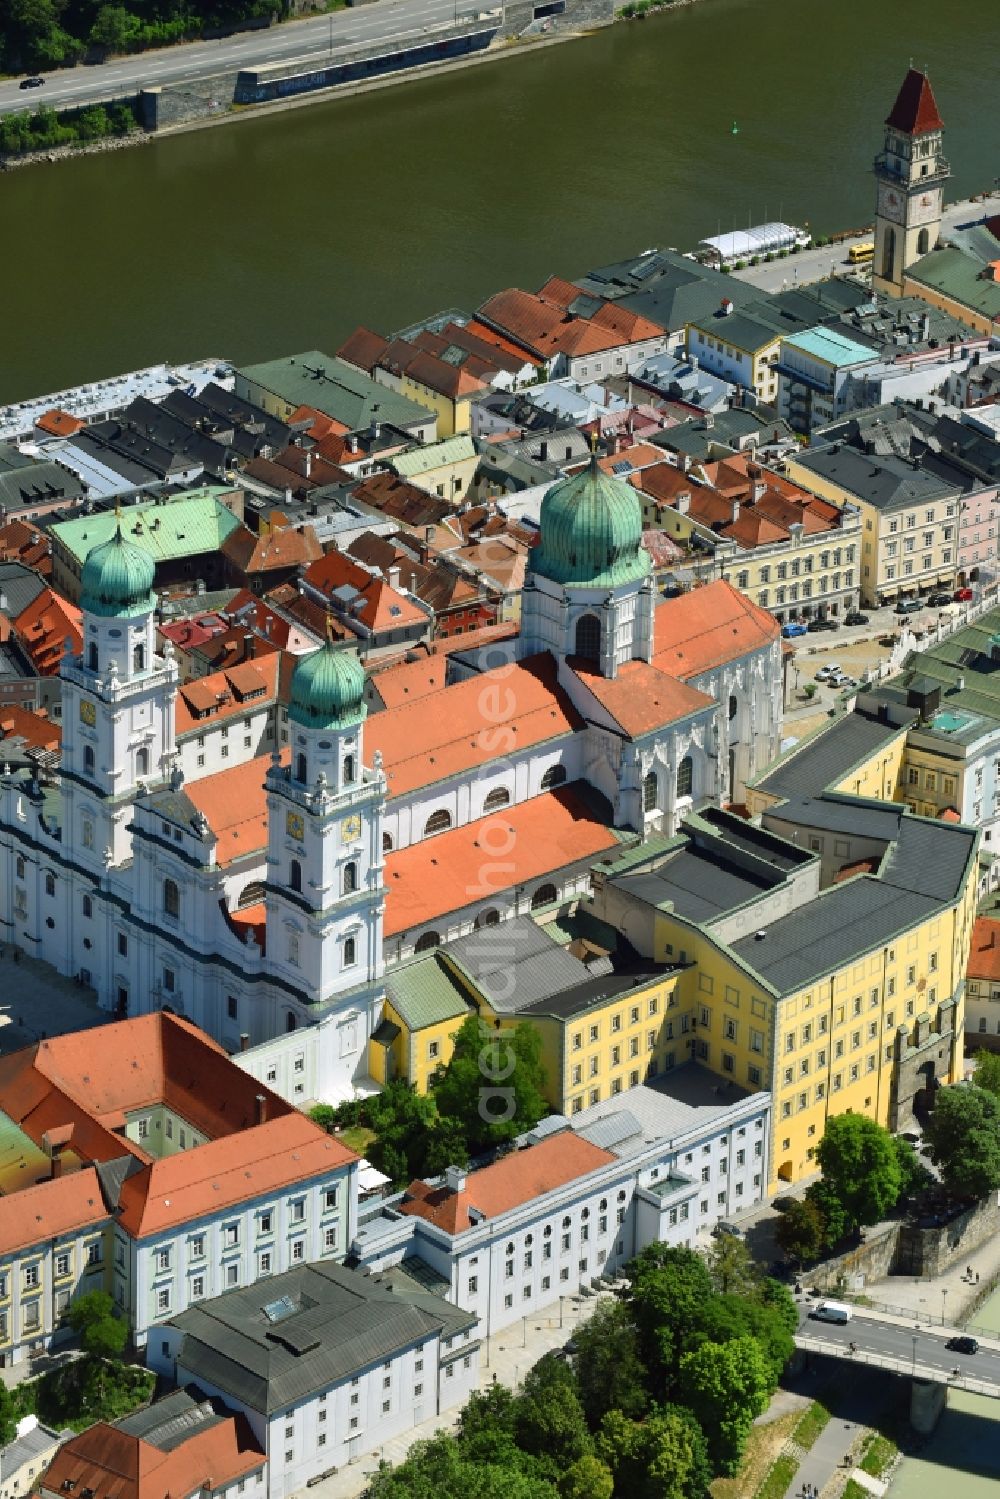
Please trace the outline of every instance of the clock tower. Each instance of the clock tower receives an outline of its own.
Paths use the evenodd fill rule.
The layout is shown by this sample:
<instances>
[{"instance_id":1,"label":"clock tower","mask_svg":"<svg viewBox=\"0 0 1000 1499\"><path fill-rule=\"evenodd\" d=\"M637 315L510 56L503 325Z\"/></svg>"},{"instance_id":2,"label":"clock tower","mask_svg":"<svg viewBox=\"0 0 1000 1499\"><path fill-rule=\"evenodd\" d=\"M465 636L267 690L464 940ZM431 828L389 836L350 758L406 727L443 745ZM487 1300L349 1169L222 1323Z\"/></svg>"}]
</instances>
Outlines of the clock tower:
<instances>
[{"instance_id":1,"label":"clock tower","mask_svg":"<svg viewBox=\"0 0 1000 1499\"><path fill-rule=\"evenodd\" d=\"M875 157L874 167L877 189L873 289L900 297L907 269L936 246L941 225L943 186L951 171L942 153L942 123L928 78L923 72L910 68L886 122L883 150Z\"/></svg>"},{"instance_id":2,"label":"clock tower","mask_svg":"<svg viewBox=\"0 0 1000 1499\"><path fill-rule=\"evenodd\" d=\"M330 643L298 662L289 688L290 764L284 765L277 754L267 777L268 839L266 895L266 964L287 994L289 987L322 1018L333 1007L352 1009L357 1021L364 1017L366 1036L357 1036L361 1056L381 996L383 923L382 834L386 781L379 764L370 770L363 764L364 670L355 654Z\"/></svg>"}]
</instances>

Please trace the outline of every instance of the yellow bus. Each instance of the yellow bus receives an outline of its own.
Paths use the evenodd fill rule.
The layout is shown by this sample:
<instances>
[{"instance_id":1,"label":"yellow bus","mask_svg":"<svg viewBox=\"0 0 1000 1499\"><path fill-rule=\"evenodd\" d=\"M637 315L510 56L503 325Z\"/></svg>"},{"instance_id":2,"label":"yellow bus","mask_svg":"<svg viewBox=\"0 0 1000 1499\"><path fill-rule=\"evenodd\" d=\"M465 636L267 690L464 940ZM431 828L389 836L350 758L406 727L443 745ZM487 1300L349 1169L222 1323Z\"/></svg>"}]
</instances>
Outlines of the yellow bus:
<instances>
[{"instance_id":1,"label":"yellow bus","mask_svg":"<svg viewBox=\"0 0 1000 1499\"><path fill-rule=\"evenodd\" d=\"M861 264L873 261L875 248L874 242L865 242L852 246L849 250L849 260L851 264Z\"/></svg>"}]
</instances>

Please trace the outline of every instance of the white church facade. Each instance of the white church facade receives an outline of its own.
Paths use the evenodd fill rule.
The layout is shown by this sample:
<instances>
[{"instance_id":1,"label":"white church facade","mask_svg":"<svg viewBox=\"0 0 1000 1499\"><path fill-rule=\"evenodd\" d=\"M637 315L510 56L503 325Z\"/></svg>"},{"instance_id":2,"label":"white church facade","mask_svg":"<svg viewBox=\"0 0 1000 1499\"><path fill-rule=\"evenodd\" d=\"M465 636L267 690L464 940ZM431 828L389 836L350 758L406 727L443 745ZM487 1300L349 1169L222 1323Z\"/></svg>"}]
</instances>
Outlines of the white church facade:
<instances>
[{"instance_id":1,"label":"white church facade","mask_svg":"<svg viewBox=\"0 0 1000 1499\"><path fill-rule=\"evenodd\" d=\"M722 581L668 602L656 598L635 492L593 465L552 488L542 504L542 539L531 555L518 638L450 657L447 680L432 692L367 716L364 671L355 655L332 643L297 662L289 689L287 744L226 769L184 776L176 743L177 666L169 646L157 653L152 560L120 533L87 556L82 578L83 648L62 661L63 734L60 770L45 778L3 768L0 778L0 939L95 987L100 1005L123 1017L168 1007L203 1027L255 1075L293 1102L341 1098L367 1086L368 1039L380 1021L385 967L479 926L574 898L588 887L589 862L624 837L674 830L691 809L741 800L745 783L777 753L781 729L781 651L775 620Z\"/></svg>"}]
</instances>

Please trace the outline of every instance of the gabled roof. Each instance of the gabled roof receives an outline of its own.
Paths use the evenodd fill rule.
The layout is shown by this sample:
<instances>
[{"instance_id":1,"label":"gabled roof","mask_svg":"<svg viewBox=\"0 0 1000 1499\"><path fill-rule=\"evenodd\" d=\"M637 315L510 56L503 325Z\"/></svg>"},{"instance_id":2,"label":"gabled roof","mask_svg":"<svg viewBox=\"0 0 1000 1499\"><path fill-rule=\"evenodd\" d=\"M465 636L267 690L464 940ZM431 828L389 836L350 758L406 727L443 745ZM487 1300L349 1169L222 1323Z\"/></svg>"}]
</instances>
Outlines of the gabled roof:
<instances>
[{"instance_id":1,"label":"gabled roof","mask_svg":"<svg viewBox=\"0 0 1000 1499\"><path fill-rule=\"evenodd\" d=\"M0 1255L13 1254L41 1241L52 1241L83 1229L104 1223L109 1216L102 1194L96 1170L91 1166L55 1179L38 1183L4 1199L4 1205L0 1210Z\"/></svg>"},{"instance_id":2,"label":"gabled roof","mask_svg":"<svg viewBox=\"0 0 1000 1499\"><path fill-rule=\"evenodd\" d=\"M329 599L333 608L347 618L356 621L371 633L429 624L429 616L404 594L345 554L332 550L310 566L303 575L306 584Z\"/></svg>"},{"instance_id":3,"label":"gabled roof","mask_svg":"<svg viewBox=\"0 0 1000 1499\"><path fill-rule=\"evenodd\" d=\"M941 130L943 125L929 80L923 72L911 67L907 74L885 123L904 134L916 135Z\"/></svg>"},{"instance_id":4,"label":"gabled roof","mask_svg":"<svg viewBox=\"0 0 1000 1499\"><path fill-rule=\"evenodd\" d=\"M186 784L185 790L190 800L206 819L216 839L216 860L221 867L249 855L258 853L266 846L267 838L265 778L270 758L260 757ZM281 753L281 763L290 764L290 750L286 745Z\"/></svg>"},{"instance_id":5,"label":"gabled roof","mask_svg":"<svg viewBox=\"0 0 1000 1499\"><path fill-rule=\"evenodd\" d=\"M715 699L643 661L631 661L620 667L615 679L609 679L579 659L571 661L571 666L581 683L629 737L639 738L653 731L715 706Z\"/></svg>"},{"instance_id":6,"label":"gabled roof","mask_svg":"<svg viewBox=\"0 0 1000 1499\"><path fill-rule=\"evenodd\" d=\"M994 982L1000 982L1000 921L992 917L980 916L974 922L967 968L968 977L975 979L984 979Z\"/></svg>"},{"instance_id":7,"label":"gabled roof","mask_svg":"<svg viewBox=\"0 0 1000 1499\"><path fill-rule=\"evenodd\" d=\"M39 676L57 674L68 641L70 655L78 654L82 647L82 616L80 610L50 588L46 588L13 620L13 629Z\"/></svg>"},{"instance_id":8,"label":"gabled roof","mask_svg":"<svg viewBox=\"0 0 1000 1499\"><path fill-rule=\"evenodd\" d=\"M281 655L271 647L269 653L261 652L252 660L179 685L175 706L175 731L178 738L194 732L203 732L205 727L246 713L251 706L255 709L276 697Z\"/></svg>"},{"instance_id":9,"label":"gabled roof","mask_svg":"<svg viewBox=\"0 0 1000 1499\"><path fill-rule=\"evenodd\" d=\"M389 339L361 325L345 341L337 351L338 358L370 375L389 344Z\"/></svg>"},{"instance_id":10,"label":"gabled roof","mask_svg":"<svg viewBox=\"0 0 1000 1499\"><path fill-rule=\"evenodd\" d=\"M726 581L719 580L662 603L655 612L653 666L684 681L733 659L770 645L779 639L780 628L772 615L755 604Z\"/></svg>"},{"instance_id":11,"label":"gabled roof","mask_svg":"<svg viewBox=\"0 0 1000 1499\"><path fill-rule=\"evenodd\" d=\"M592 1144L571 1130L565 1130L532 1146L516 1151L490 1166L468 1173L464 1187L460 1192L422 1180L413 1181L398 1209L402 1213L422 1218L452 1235L463 1233L480 1218L491 1220L586 1176L617 1159L613 1154Z\"/></svg>"},{"instance_id":12,"label":"gabled roof","mask_svg":"<svg viewBox=\"0 0 1000 1499\"><path fill-rule=\"evenodd\" d=\"M300 529L289 526L273 526L266 534L257 535L244 526L233 532L223 543L221 551L239 571L248 576L306 566L323 555L322 547L310 525L303 525Z\"/></svg>"}]
</instances>

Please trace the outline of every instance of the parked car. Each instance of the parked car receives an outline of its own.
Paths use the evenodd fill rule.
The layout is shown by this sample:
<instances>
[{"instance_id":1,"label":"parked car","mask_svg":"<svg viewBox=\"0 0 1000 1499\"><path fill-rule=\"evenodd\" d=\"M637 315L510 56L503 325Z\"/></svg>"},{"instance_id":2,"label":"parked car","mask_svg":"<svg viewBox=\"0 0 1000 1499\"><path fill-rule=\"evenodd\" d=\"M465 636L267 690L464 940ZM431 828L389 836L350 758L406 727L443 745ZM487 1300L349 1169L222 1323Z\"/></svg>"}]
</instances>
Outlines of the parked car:
<instances>
[{"instance_id":1,"label":"parked car","mask_svg":"<svg viewBox=\"0 0 1000 1499\"><path fill-rule=\"evenodd\" d=\"M782 636L785 638L795 638L807 634L807 628L805 624L798 622L790 622L782 627Z\"/></svg>"},{"instance_id":2,"label":"parked car","mask_svg":"<svg viewBox=\"0 0 1000 1499\"><path fill-rule=\"evenodd\" d=\"M809 621L807 628L808 632L816 632L839 629L839 625L837 621L831 617L819 617Z\"/></svg>"},{"instance_id":3,"label":"parked car","mask_svg":"<svg viewBox=\"0 0 1000 1499\"><path fill-rule=\"evenodd\" d=\"M955 590L953 597L954 601L958 603L971 601L974 597L973 590L968 587L963 587Z\"/></svg>"},{"instance_id":4,"label":"parked car","mask_svg":"<svg viewBox=\"0 0 1000 1499\"><path fill-rule=\"evenodd\" d=\"M840 674L842 670L839 663L832 662L824 665L815 673L815 680L818 682L827 682L832 678Z\"/></svg>"},{"instance_id":5,"label":"parked car","mask_svg":"<svg viewBox=\"0 0 1000 1499\"><path fill-rule=\"evenodd\" d=\"M836 676L830 679L830 685L840 690L857 688L857 680L844 672L838 672Z\"/></svg>"},{"instance_id":6,"label":"parked car","mask_svg":"<svg viewBox=\"0 0 1000 1499\"><path fill-rule=\"evenodd\" d=\"M33 76L23 79L19 85L20 90L32 89L45 85L45 79L40 76Z\"/></svg>"},{"instance_id":7,"label":"parked car","mask_svg":"<svg viewBox=\"0 0 1000 1499\"><path fill-rule=\"evenodd\" d=\"M979 1348L978 1340L970 1336L963 1335L954 1337L948 1340L946 1346L949 1350L970 1355L977 1353Z\"/></svg>"},{"instance_id":8,"label":"parked car","mask_svg":"<svg viewBox=\"0 0 1000 1499\"><path fill-rule=\"evenodd\" d=\"M939 591L930 594L927 600L927 604L931 607L937 608L944 607L952 603L952 596L949 592Z\"/></svg>"},{"instance_id":9,"label":"parked car","mask_svg":"<svg viewBox=\"0 0 1000 1499\"><path fill-rule=\"evenodd\" d=\"M903 615L919 612L923 605L923 601L919 599L905 599L901 598L896 603L894 611L896 614Z\"/></svg>"},{"instance_id":10,"label":"parked car","mask_svg":"<svg viewBox=\"0 0 1000 1499\"><path fill-rule=\"evenodd\" d=\"M717 1238L728 1236L738 1238L742 1238L742 1230L737 1226L728 1222L720 1222L715 1225L711 1231L712 1236Z\"/></svg>"},{"instance_id":11,"label":"parked car","mask_svg":"<svg viewBox=\"0 0 1000 1499\"><path fill-rule=\"evenodd\" d=\"M848 626L865 625L869 624L869 617L859 611L849 611L845 617L845 622Z\"/></svg>"}]
</instances>

